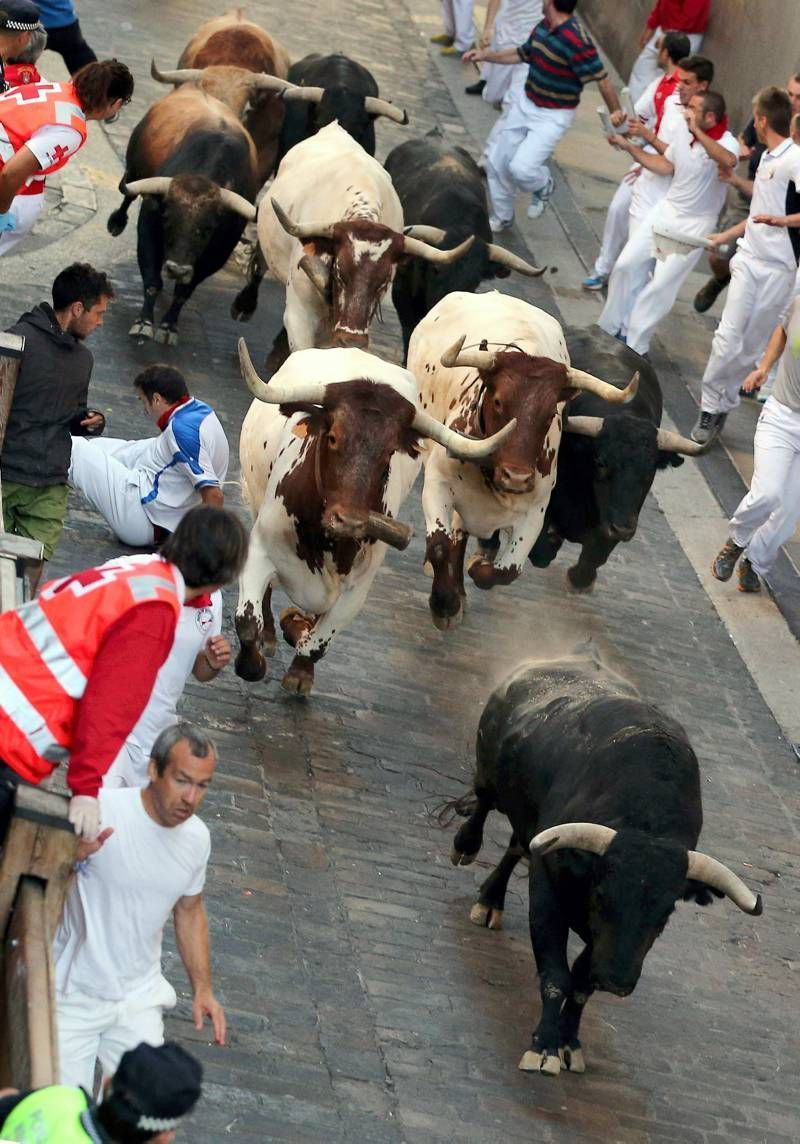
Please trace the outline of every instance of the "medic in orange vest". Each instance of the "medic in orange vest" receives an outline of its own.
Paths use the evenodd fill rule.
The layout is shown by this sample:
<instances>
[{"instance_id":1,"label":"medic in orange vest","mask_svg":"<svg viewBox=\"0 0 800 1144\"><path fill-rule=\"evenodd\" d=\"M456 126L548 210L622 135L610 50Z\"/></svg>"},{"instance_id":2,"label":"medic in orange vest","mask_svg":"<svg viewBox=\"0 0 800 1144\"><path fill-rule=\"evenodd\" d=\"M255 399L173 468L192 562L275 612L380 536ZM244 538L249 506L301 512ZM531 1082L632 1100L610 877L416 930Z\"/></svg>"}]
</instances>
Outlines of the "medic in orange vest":
<instances>
[{"instance_id":1,"label":"medic in orange vest","mask_svg":"<svg viewBox=\"0 0 800 1144\"><path fill-rule=\"evenodd\" d=\"M116 60L90 62L79 70L69 82L43 82L15 87L0 95L0 236L0 255L14 243L6 240L16 231L27 233L41 207L41 198L37 204L26 204L24 198L42 193L45 176L62 168L87 140L87 120L110 120L130 100L134 84L133 77L125 65Z\"/></svg>"},{"instance_id":2,"label":"medic in orange vest","mask_svg":"<svg viewBox=\"0 0 800 1144\"><path fill-rule=\"evenodd\" d=\"M98 794L104 776L140 717L150 697L159 669L169 654L183 603L233 581L244 564L248 538L236 515L223 509L199 506L185 515L158 554L122 557L45 585L37 599L0 615L0 845L13 810L14 793L19 781L38 784L69 757L66 779L72 796L68 816L78 833L93 841L100 829Z\"/></svg>"}]
</instances>

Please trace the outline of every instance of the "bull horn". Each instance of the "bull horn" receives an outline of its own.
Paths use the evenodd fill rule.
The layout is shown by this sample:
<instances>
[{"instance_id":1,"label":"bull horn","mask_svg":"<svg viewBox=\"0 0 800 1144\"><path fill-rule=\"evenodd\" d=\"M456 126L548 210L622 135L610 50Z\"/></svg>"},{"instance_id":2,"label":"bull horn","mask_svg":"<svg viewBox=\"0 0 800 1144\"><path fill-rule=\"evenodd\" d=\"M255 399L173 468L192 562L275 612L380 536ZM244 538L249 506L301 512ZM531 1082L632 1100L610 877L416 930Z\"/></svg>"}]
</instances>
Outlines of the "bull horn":
<instances>
[{"instance_id":1,"label":"bull horn","mask_svg":"<svg viewBox=\"0 0 800 1144\"><path fill-rule=\"evenodd\" d=\"M159 176L140 179L124 185L124 193L130 197L136 197L142 195L166 195L172 181L172 177Z\"/></svg>"},{"instance_id":2,"label":"bull horn","mask_svg":"<svg viewBox=\"0 0 800 1144\"><path fill-rule=\"evenodd\" d=\"M688 851L688 859L687 878L700 882L721 892L729 898L744 912L753 916L761 916L763 909L761 894L754 894L745 883L729 868L717 860L700 852Z\"/></svg>"},{"instance_id":3,"label":"bull horn","mask_svg":"<svg viewBox=\"0 0 800 1144\"><path fill-rule=\"evenodd\" d=\"M588 437L594 438L598 436L603 428L604 422L603 418L587 416L570 416L566 420L564 426L565 431Z\"/></svg>"},{"instance_id":4,"label":"bull horn","mask_svg":"<svg viewBox=\"0 0 800 1144\"><path fill-rule=\"evenodd\" d=\"M537 267L498 245L491 243L487 245L487 250L490 260L498 263L529 277L540 277L546 272L547 267Z\"/></svg>"},{"instance_id":5,"label":"bull horn","mask_svg":"<svg viewBox=\"0 0 800 1144\"><path fill-rule=\"evenodd\" d=\"M467 335L463 335L456 343L443 353L440 359L441 364L447 368L464 367L474 368L484 372L491 372L495 367L496 356L493 352L474 349L462 350Z\"/></svg>"},{"instance_id":6,"label":"bull horn","mask_svg":"<svg viewBox=\"0 0 800 1144\"><path fill-rule=\"evenodd\" d=\"M404 227L403 234L438 246L446 239L446 231L440 228L421 224L412 224Z\"/></svg>"},{"instance_id":7,"label":"bull horn","mask_svg":"<svg viewBox=\"0 0 800 1144\"><path fill-rule=\"evenodd\" d=\"M311 382L295 385L281 385L273 380L268 384L261 379L253 365L244 338L239 338L238 343L239 358L242 375L252 395L258 400L272 404L296 403L309 404L321 404L325 398L326 385L316 382Z\"/></svg>"},{"instance_id":8,"label":"bull horn","mask_svg":"<svg viewBox=\"0 0 800 1144\"><path fill-rule=\"evenodd\" d=\"M447 426L422 410L418 410L413 421L412 429L444 446L450 456L462 461L480 461L489 456L516 428L516 419L512 419L496 433L490 437L478 439L465 436Z\"/></svg>"},{"instance_id":9,"label":"bull horn","mask_svg":"<svg viewBox=\"0 0 800 1144\"><path fill-rule=\"evenodd\" d=\"M301 257L298 263L299 268L303 270L320 293L325 297L329 288L331 271L329 266L319 257L306 254Z\"/></svg>"},{"instance_id":10,"label":"bull horn","mask_svg":"<svg viewBox=\"0 0 800 1144\"><path fill-rule=\"evenodd\" d=\"M701 445L677 433L659 428L657 436L657 444L659 449L668 452L673 452L689 456L701 455L708 450L709 445Z\"/></svg>"},{"instance_id":11,"label":"bull horn","mask_svg":"<svg viewBox=\"0 0 800 1144\"><path fill-rule=\"evenodd\" d=\"M166 71L160 71L156 64L155 59L152 57L150 72L153 79L160 83L167 85L178 85L189 82L197 82L202 78L205 69L181 69Z\"/></svg>"},{"instance_id":12,"label":"bull horn","mask_svg":"<svg viewBox=\"0 0 800 1144\"><path fill-rule=\"evenodd\" d=\"M277 76L264 73L256 73L248 76L248 83L251 90L263 90L283 93L294 86L290 81L281 78Z\"/></svg>"},{"instance_id":13,"label":"bull horn","mask_svg":"<svg viewBox=\"0 0 800 1144\"><path fill-rule=\"evenodd\" d=\"M224 207L238 214L247 220L251 222L255 220L257 214L256 207L244 197L229 189L220 187L219 191L221 200Z\"/></svg>"},{"instance_id":14,"label":"bull horn","mask_svg":"<svg viewBox=\"0 0 800 1144\"><path fill-rule=\"evenodd\" d=\"M569 367L567 371L568 375L568 384L577 389L591 392L611 403L620 404L630 402L638 390L639 380L639 375L638 371L634 373L627 386L622 390L586 372Z\"/></svg>"},{"instance_id":15,"label":"bull horn","mask_svg":"<svg viewBox=\"0 0 800 1144\"><path fill-rule=\"evenodd\" d=\"M292 236L302 240L317 238L332 238L334 224L296 223L290 218L275 199L270 199L272 207L283 229Z\"/></svg>"},{"instance_id":16,"label":"bull horn","mask_svg":"<svg viewBox=\"0 0 800 1144\"><path fill-rule=\"evenodd\" d=\"M570 848L584 851L600 856L605 854L617 833L614 829L595 823L573 822L546 829L538 833L532 840L529 847L531 853L542 855L561 849Z\"/></svg>"},{"instance_id":17,"label":"bull horn","mask_svg":"<svg viewBox=\"0 0 800 1144\"><path fill-rule=\"evenodd\" d=\"M369 114L377 116L385 116L397 123L402 125L406 125L410 122L406 111L396 107L388 101L376 97L368 96L364 98L364 105L365 111Z\"/></svg>"},{"instance_id":18,"label":"bull horn","mask_svg":"<svg viewBox=\"0 0 800 1144\"><path fill-rule=\"evenodd\" d=\"M465 255L475 241L475 235L471 236L457 246L448 250L440 250L426 242L421 241L406 234L403 240L405 253L411 255L423 258L433 263L447 264L455 261Z\"/></svg>"},{"instance_id":19,"label":"bull horn","mask_svg":"<svg viewBox=\"0 0 800 1144\"><path fill-rule=\"evenodd\" d=\"M317 103L321 101L325 93L325 89L321 87L308 87L301 85L291 85L283 90L281 98L286 101L303 101Z\"/></svg>"}]
</instances>

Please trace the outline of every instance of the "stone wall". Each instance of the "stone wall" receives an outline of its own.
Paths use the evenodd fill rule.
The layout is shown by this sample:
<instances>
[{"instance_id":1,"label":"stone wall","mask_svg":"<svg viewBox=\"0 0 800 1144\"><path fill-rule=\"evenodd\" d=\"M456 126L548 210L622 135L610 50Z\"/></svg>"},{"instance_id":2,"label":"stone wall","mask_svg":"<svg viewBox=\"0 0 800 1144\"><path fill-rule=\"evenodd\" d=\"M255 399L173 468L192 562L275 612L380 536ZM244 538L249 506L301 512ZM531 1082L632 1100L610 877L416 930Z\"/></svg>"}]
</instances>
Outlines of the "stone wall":
<instances>
[{"instance_id":1,"label":"stone wall","mask_svg":"<svg viewBox=\"0 0 800 1144\"><path fill-rule=\"evenodd\" d=\"M789 75L800 69L800 4L795 0L712 0L711 20L702 51L714 61L717 71L715 86L728 101L732 125L738 132L749 112L751 98L757 89L769 83L783 84ZM580 0L578 12L585 20L621 74L626 78L637 53L637 41L652 5L648 0ZM769 13L769 19L764 19L765 8Z\"/></svg>"}]
</instances>

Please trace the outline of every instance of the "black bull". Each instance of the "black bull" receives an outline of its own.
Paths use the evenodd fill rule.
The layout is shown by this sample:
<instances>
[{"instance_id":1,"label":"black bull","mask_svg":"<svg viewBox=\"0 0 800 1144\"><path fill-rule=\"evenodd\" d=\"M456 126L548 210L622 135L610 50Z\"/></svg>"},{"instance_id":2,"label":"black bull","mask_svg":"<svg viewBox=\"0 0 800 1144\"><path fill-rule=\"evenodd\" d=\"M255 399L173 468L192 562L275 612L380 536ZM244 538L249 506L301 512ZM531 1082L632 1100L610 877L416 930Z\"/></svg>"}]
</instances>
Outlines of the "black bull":
<instances>
[{"instance_id":1,"label":"black bull","mask_svg":"<svg viewBox=\"0 0 800 1144\"><path fill-rule=\"evenodd\" d=\"M703 822L697 759L681 725L640 699L630 686L592 659L580 655L554 663L521 667L492 694L480 719L472 812L455 836L450 858L456 864L469 864L481 848L485 819L493 808L508 816L513 831L508 850L481 888L470 917L475 924L500 929L507 885L513 868L530 850L529 910L531 938L540 980L542 1014L519 1068L556 1074L562 1065L575 1071L585 1070L578 1033L584 1005L597 988L623 996L634 990L646 955L681 899L709 904L712 894L726 894L747 913L760 914L762 902L728 868L694 850ZM570 969L567 960L567 941L570 928L586 943Z\"/></svg>"}]
</instances>

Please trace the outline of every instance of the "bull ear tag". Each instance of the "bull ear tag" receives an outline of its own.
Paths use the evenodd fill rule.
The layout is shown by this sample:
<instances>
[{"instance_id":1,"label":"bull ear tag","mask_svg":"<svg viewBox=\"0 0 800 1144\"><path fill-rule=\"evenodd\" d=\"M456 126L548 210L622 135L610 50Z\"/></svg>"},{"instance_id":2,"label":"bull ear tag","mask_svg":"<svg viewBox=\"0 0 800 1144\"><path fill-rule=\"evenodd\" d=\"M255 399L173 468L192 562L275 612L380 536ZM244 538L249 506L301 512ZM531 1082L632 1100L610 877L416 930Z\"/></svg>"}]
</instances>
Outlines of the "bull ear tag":
<instances>
[{"instance_id":1,"label":"bull ear tag","mask_svg":"<svg viewBox=\"0 0 800 1144\"><path fill-rule=\"evenodd\" d=\"M306 419L293 426L291 432L297 437L302 439L308 436L308 423Z\"/></svg>"}]
</instances>

